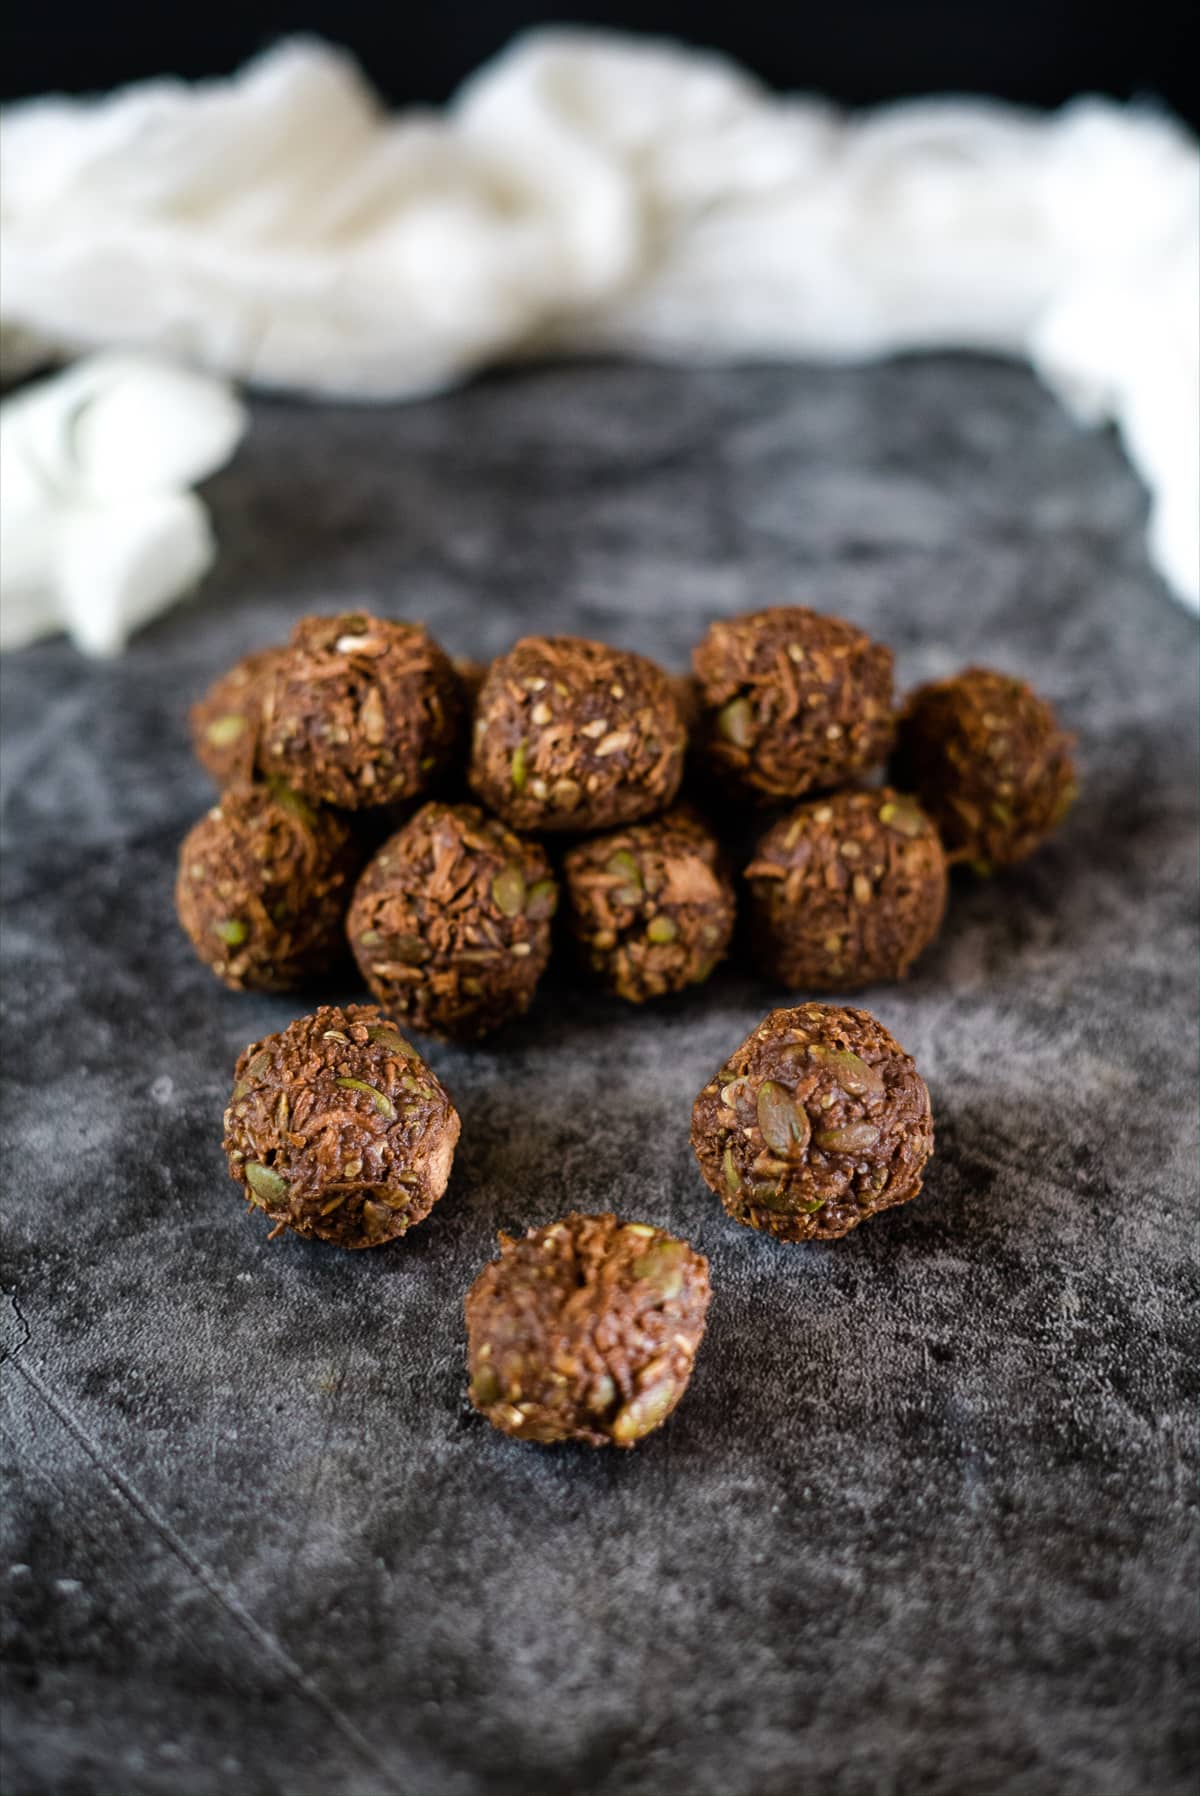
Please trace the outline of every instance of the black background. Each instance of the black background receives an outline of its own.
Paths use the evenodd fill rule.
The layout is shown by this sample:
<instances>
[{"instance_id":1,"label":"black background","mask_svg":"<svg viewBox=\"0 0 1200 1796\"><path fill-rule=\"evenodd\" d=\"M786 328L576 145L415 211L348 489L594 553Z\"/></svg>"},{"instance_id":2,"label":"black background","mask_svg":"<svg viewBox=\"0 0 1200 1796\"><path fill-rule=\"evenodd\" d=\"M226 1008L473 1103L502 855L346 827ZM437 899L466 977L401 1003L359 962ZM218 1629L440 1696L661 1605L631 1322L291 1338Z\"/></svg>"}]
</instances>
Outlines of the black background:
<instances>
[{"instance_id":1,"label":"black background","mask_svg":"<svg viewBox=\"0 0 1200 1796\"><path fill-rule=\"evenodd\" d=\"M381 5L378 0L343 0L338 4L271 4L269 0L211 0L198 8L149 0L81 0L73 5L32 5L9 9L1 81L6 97L52 89L82 91L167 72L192 77L225 73L280 35L302 29L321 33L353 49L393 102L441 102L464 77L524 26L565 20L673 36L723 49L776 87L824 92L854 106L934 90L983 92L1022 102L1052 106L1082 91L1158 97L1195 122L1200 119L1200 94L1183 51L1183 7L1132 3L1103 9L1092 0L1010 0L1005 6L965 0L912 0L884 5L878 0L836 0L830 5L787 4L787 0L743 0L738 4L570 5L491 0L464 5Z\"/></svg>"}]
</instances>

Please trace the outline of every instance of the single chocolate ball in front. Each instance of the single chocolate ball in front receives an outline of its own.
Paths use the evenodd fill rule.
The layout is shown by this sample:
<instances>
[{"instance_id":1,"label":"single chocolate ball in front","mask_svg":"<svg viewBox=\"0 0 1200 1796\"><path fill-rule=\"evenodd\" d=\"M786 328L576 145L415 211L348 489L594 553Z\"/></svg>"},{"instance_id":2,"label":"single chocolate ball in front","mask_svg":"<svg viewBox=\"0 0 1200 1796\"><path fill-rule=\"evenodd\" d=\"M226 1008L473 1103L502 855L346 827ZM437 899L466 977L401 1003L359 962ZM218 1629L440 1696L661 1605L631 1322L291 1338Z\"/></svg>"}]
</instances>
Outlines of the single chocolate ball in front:
<instances>
[{"instance_id":1,"label":"single chocolate ball in front","mask_svg":"<svg viewBox=\"0 0 1200 1796\"><path fill-rule=\"evenodd\" d=\"M262 696L266 682L286 650L272 646L246 656L216 680L190 710L189 719L193 748L198 759L219 789L251 781L258 772L262 726Z\"/></svg>"},{"instance_id":2,"label":"single chocolate ball in front","mask_svg":"<svg viewBox=\"0 0 1200 1796\"><path fill-rule=\"evenodd\" d=\"M799 607L775 607L714 623L692 655L704 713L702 746L711 767L726 789L757 802L799 798L808 793L845 784L885 759L893 739L893 658L890 650L847 621Z\"/></svg>"},{"instance_id":3,"label":"single chocolate ball in front","mask_svg":"<svg viewBox=\"0 0 1200 1796\"><path fill-rule=\"evenodd\" d=\"M459 1132L459 1117L438 1079L392 1023L376 1007L355 1005L344 1009L326 1007L249 1046L238 1059L233 1092L225 1117L225 1150L231 1176L242 1185L247 1199L275 1224L273 1235L286 1229L351 1249L384 1245L424 1218L446 1189Z\"/></svg>"},{"instance_id":4,"label":"single chocolate ball in front","mask_svg":"<svg viewBox=\"0 0 1200 1796\"><path fill-rule=\"evenodd\" d=\"M393 1016L415 1029L455 1039L475 1039L527 1010L550 954L557 886L543 850L474 806L429 803L384 844L362 873L346 923L350 944L366 984Z\"/></svg>"},{"instance_id":5,"label":"single chocolate ball in front","mask_svg":"<svg viewBox=\"0 0 1200 1796\"><path fill-rule=\"evenodd\" d=\"M469 782L477 797L516 830L591 832L633 822L665 808L675 796L682 775L687 736L669 677L647 657L587 640L561 637L527 637L490 665L476 703Z\"/></svg>"},{"instance_id":6,"label":"single chocolate ball in front","mask_svg":"<svg viewBox=\"0 0 1200 1796\"><path fill-rule=\"evenodd\" d=\"M664 1422L684 1394L703 1333L710 1292L707 1261L685 1242L645 1223L622 1223L613 1215L569 1215L547 1227L531 1229L522 1240L500 1235L501 1253L478 1276L465 1301L471 1400L496 1428L517 1438L544 1443L573 1440L596 1446L631 1447Z\"/></svg>"},{"instance_id":7,"label":"single chocolate ball in front","mask_svg":"<svg viewBox=\"0 0 1200 1796\"><path fill-rule=\"evenodd\" d=\"M721 868L719 845L711 830L692 812L682 809L655 820L590 838L568 851L562 868L571 927L581 958L608 990L635 1004L704 981L727 952L734 925L736 904L732 883Z\"/></svg>"},{"instance_id":8,"label":"single chocolate ball in front","mask_svg":"<svg viewBox=\"0 0 1200 1796\"><path fill-rule=\"evenodd\" d=\"M177 915L199 958L231 989L289 990L332 969L345 955L343 925L362 854L345 819L333 811L312 805L279 783L226 790L219 801L190 831L180 849L176 886Z\"/></svg>"},{"instance_id":9,"label":"single chocolate ball in front","mask_svg":"<svg viewBox=\"0 0 1200 1796\"><path fill-rule=\"evenodd\" d=\"M332 617L307 617L295 626L289 645L264 683L261 764L268 774L277 774L305 796L350 810L398 803L425 794L447 768L459 744L463 708L462 685L450 661L421 624L378 619L362 612Z\"/></svg>"},{"instance_id":10,"label":"single chocolate ball in front","mask_svg":"<svg viewBox=\"0 0 1200 1796\"><path fill-rule=\"evenodd\" d=\"M948 679L920 687L909 697L901 718L892 769L896 784L914 793L936 822L951 859L967 861L982 875L1026 858L1061 822L1077 793L1071 737L1061 726L1051 706L1021 680L987 668L972 667Z\"/></svg>"},{"instance_id":11,"label":"single chocolate ball in front","mask_svg":"<svg viewBox=\"0 0 1200 1796\"><path fill-rule=\"evenodd\" d=\"M700 1093L693 1109L691 1142L704 1177L734 1219L788 1241L840 1238L872 1214L916 1197L934 1142L929 1093L913 1062L882 1025L866 1011L815 1004L773 1011L747 1038Z\"/></svg>"},{"instance_id":12,"label":"single chocolate ball in front","mask_svg":"<svg viewBox=\"0 0 1200 1796\"><path fill-rule=\"evenodd\" d=\"M761 837L745 877L755 958L763 976L789 987L816 991L851 990L874 982L900 979L937 934L944 914L947 884L946 860L936 828L914 800L887 789L840 792L802 804L775 822Z\"/></svg>"}]
</instances>

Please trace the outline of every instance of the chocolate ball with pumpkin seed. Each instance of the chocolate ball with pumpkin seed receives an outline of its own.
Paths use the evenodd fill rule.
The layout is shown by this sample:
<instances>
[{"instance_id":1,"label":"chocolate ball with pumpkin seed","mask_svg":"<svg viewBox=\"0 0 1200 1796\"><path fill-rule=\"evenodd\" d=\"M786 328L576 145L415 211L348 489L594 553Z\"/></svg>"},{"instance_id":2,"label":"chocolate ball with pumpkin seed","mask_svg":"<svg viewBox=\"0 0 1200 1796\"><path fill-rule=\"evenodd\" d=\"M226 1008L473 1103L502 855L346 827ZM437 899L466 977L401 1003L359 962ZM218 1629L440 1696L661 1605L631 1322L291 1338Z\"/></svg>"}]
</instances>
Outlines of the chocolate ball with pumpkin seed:
<instances>
[{"instance_id":1,"label":"chocolate ball with pumpkin seed","mask_svg":"<svg viewBox=\"0 0 1200 1796\"><path fill-rule=\"evenodd\" d=\"M517 835L476 806L427 803L383 845L362 873L347 919L347 934L361 973L374 995L409 1027L454 1039L475 1039L528 1009L551 952L551 920L557 904L557 885L541 846Z\"/></svg>"},{"instance_id":2,"label":"chocolate ball with pumpkin seed","mask_svg":"<svg viewBox=\"0 0 1200 1796\"><path fill-rule=\"evenodd\" d=\"M721 866L718 839L694 812L682 808L653 821L587 839L570 850L562 865L572 931L581 957L606 988L630 1002L639 1003L703 981L726 954L734 926L736 902L732 883Z\"/></svg>"},{"instance_id":3,"label":"chocolate ball with pumpkin seed","mask_svg":"<svg viewBox=\"0 0 1200 1796\"><path fill-rule=\"evenodd\" d=\"M728 791L759 803L796 798L847 783L885 759L893 740L893 658L890 650L847 621L800 607L775 607L714 623L692 655L703 708L702 747L711 768Z\"/></svg>"},{"instance_id":4,"label":"chocolate ball with pumpkin seed","mask_svg":"<svg viewBox=\"0 0 1200 1796\"><path fill-rule=\"evenodd\" d=\"M246 1048L238 1060L233 1091L225 1116L224 1146L231 1176L242 1186L247 1200L274 1224L271 1238L285 1230L352 1249L385 1245L425 1218L446 1189L460 1128L458 1113L437 1078L391 1020L375 1007L355 1005L343 1009L326 1006Z\"/></svg>"},{"instance_id":5,"label":"chocolate ball with pumpkin seed","mask_svg":"<svg viewBox=\"0 0 1200 1796\"><path fill-rule=\"evenodd\" d=\"M217 679L189 711L189 722L195 754L218 788L251 781L257 773L262 725L262 695L266 681L285 651L276 646L250 653Z\"/></svg>"},{"instance_id":6,"label":"chocolate ball with pumpkin seed","mask_svg":"<svg viewBox=\"0 0 1200 1796\"><path fill-rule=\"evenodd\" d=\"M900 723L892 771L898 783L915 793L937 824L951 859L969 862L982 875L1028 857L1061 822L1077 793L1071 737L1062 727L1051 706L1024 681L988 668L970 667L952 678L920 687L908 699Z\"/></svg>"},{"instance_id":7,"label":"chocolate ball with pumpkin seed","mask_svg":"<svg viewBox=\"0 0 1200 1796\"><path fill-rule=\"evenodd\" d=\"M333 969L345 956L343 924L363 855L344 817L327 808L315 806L277 782L230 789L189 832L180 849L176 886L177 916L200 959L230 988L285 992Z\"/></svg>"},{"instance_id":8,"label":"chocolate ball with pumpkin seed","mask_svg":"<svg viewBox=\"0 0 1200 1796\"><path fill-rule=\"evenodd\" d=\"M657 813L674 799L682 777L687 735L672 684L662 669L644 656L583 639L559 636L525 638L490 665L476 702L469 782L477 797L516 830L584 833L617 827Z\"/></svg>"},{"instance_id":9,"label":"chocolate ball with pumpkin seed","mask_svg":"<svg viewBox=\"0 0 1200 1796\"><path fill-rule=\"evenodd\" d=\"M761 837L745 874L755 958L764 976L786 986L816 991L849 990L874 982L898 979L936 935L944 915L947 881L945 856L936 828L915 801L887 789L839 792L800 805L774 823Z\"/></svg>"},{"instance_id":10,"label":"chocolate ball with pumpkin seed","mask_svg":"<svg viewBox=\"0 0 1200 1796\"><path fill-rule=\"evenodd\" d=\"M699 1094L693 1109L691 1141L704 1178L736 1220L787 1241L838 1238L875 1213L914 1198L921 1188L923 1171L933 1149L933 1127L928 1091L912 1059L869 1012L814 1003L772 1012L737 1049Z\"/></svg>"},{"instance_id":11,"label":"chocolate ball with pumpkin seed","mask_svg":"<svg viewBox=\"0 0 1200 1796\"><path fill-rule=\"evenodd\" d=\"M422 624L379 619L363 612L301 619L263 686L261 766L309 798L352 810L399 803L425 794L447 769L459 744L464 690L453 665Z\"/></svg>"},{"instance_id":12,"label":"chocolate ball with pumpkin seed","mask_svg":"<svg viewBox=\"0 0 1200 1796\"><path fill-rule=\"evenodd\" d=\"M519 1439L544 1443L573 1440L596 1446L631 1447L664 1422L684 1394L703 1333L710 1294L707 1260L682 1240L648 1224L620 1222L613 1214L571 1215L516 1239L500 1234L501 1253L476 1278L465 1303L471 1400L496 1428Z\"/></svg>"}]
</instances>

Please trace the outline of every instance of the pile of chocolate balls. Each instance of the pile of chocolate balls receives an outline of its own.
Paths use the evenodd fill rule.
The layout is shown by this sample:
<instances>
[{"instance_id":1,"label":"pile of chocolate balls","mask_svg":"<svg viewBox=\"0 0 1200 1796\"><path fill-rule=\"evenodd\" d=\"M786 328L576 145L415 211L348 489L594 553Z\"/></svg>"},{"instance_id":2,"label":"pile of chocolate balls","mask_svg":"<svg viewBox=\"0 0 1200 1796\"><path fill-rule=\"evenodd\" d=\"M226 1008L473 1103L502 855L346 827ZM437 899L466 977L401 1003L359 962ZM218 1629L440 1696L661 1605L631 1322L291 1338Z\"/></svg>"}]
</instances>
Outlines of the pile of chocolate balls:
<instances>
[{"instance_id":1,"label":"pile of chocolate balls","mask_svg":"<svg viewBox=\"0 0 1200 1796\"><path fill-rule=\"evenodd\" d=\"M200 959L232 989L291 990L335 972L348 949L377 1005L324 1006L243 1052L224 1125L230 1173L276 1227L350 1248L384 1245L423 1219L447 1186L460 1123L449 1097L404 1031L467 1042L527 1011L551 954L561 894L567 935L587 976L636 1004L701 983L730 952L740 905L749 950L764 977L805 997L902 977L940 929L952 862L986 874L1027 856L1060 822L1075 793L1070 741L1049 706L1019 679L979 667L919 689L897 710L891 651L848 622L798 607L777 607L714 623L694 652L692 677L677 679L643 656L574 637L526 637L485 669L451 661L421 625L354 613L301 620L287 645L245 658L192 709L194 748L222 794L181 845L176 896L180 919ZM575 1214L502 1245L466 1298L471 1399L499 1429L524 1439L630 1446L664 1421L685 1389L709 1304L708 1264L686 1244L644 1223ZM807 1001L770 1013L698 1095L691 1139L703 1176L735 1219L787 1241L833 1238L918 1192L934 1139L928 1092L912 1060L869 1012Z\"/></svg>"}]
</instances>

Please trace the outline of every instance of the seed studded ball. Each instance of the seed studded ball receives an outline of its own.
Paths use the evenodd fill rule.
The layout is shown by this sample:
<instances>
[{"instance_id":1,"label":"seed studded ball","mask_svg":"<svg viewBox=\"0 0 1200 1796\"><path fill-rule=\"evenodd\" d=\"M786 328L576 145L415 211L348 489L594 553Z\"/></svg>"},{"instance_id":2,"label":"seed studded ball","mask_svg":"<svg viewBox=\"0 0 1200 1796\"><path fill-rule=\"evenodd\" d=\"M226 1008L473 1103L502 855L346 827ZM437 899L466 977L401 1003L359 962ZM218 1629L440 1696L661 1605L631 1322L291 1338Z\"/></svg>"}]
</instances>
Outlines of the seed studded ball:
<instances>
[{"instance_id":1,"label":"seed studded ball","mask_svg":"<svg viewBox=\"0 0 1200 1796\"><path fill-rule=\"evenodd\" d=\"M446 1189L460 1128L459 1116L435 1075L392 1023L374 1006L342 1008L324 1007L246 1049L238 1060L232 1097L225 1115L225 1147L231 1176L243 1186L248 1201L275 1224L273 1235L286 1229L349 1249L385 1245L422 1220Z\"/></svg>"},{"instance_id":2,"label":"seed studded ball","mask_svg":"<svg viewBox=\"0 0 1200 1796\"><path fill-rule=\"evenodd\" d=\"M265 685L285 651L275 646L248 655L216 680L190 710L189 719L193 748L198 760L220 789L252 780L258 770L262 728L262 697Z\"/></svg>"},{"instance_id":3,"label":"seed studded ball","mask_svg":"<svg viewBox=\"0 0 1200 1796\"><path fill-rule=\"evenodd\" d=\"M290 644L264 685L262 762L267 772L278 774L305 796L352 810L401 802L424 794L447 768L458 745L463 708L462 687L450 661L421 624L376 619L362 612L332 617L307 617L295 625Z\"/></svg>"},{"instance_id":4,"label":"seed studded ball","mask_svg":"<svg viewBox=\"0 0 1200 1796\"><path fill-rule=\"evenodd\" d=\"M877 981L899 979L937 933L944 914L947 884L945 855L936 828L914 801L888 789L840 792L799 806L773 824L761 837L745 876L755 957L764 976L798 990L849 990Z\"/></svg>"},{"instance_id":5,"label":"seed studded ball","mask_svg":"<svg viewBox=\"0 0 1200 1796\"><path fill-rule=\"evenodd\" d=\"M1029 856L1061 822L1077 793L1071 736L1062 728L1052 708L1023 681L987 668L972 667L949 679L919 687L908 700L901 719L892 771L897 784L914 793L936 822L951 859L968 861L984 875Z\"/></svg>"},{"instance_id":6,"label":"seed studded ball","mask_svg":"<svg viewBox=\"0 0 1200 1796\"><path fill-rule=\"evenodd\" d=\"M674 797L682 777L686 733L670 680L653 662L637 654L572 637L528 637L490 665L476 704L469 783L477 796L516 830L594 832L639 820L666 807Z\"/></svg>"},{"instance_id":7,"label":"seed studded ball","mask_svg":"<svg viewBox=\"0 0 1200 1796\"><path fill-rule=\"evenodd\" d=\"M571 849L562 864L572 932L582 959L607 989L635 1004L704 981L727 952L734 925L736 903L733 885L720 866L719 846L711 830L689 811L677 810L660 819L591 838Z\"/></svg>"},{"instance_id":8,"label":"seed studded ball","mask_svg":"<svg viewBox=\"0 0 1200 1796\"><path fill-rule=\"evenodd\" d=\"M336 965L345 955L343 924L362 856L346 820L331 810L314 806L279 783L228 790L188 834L180 849L176 887L177 915L199 958L231 989L290 990Z\"/></svg>"},{"instance_id":9,"label":"seed studded ball","mask_svg":"<svg viewBox=\"0 0 1200 1796\"><path fill-rule=\"evenodd\" d=\"M801 797L808 793L845 784L886 757L893 738L893 658L890 650L847 621L798 607L777 607L714 623L692 656L704 712L702 747L714 772L727 789L758 802Z\"/></svg>"},{"instance_id":10,"label":"seed studded ball","mask_svg":"<svg viewBox=\"0 0 1200 1796\"><path fill-rule=\"evenodd\" d=\"M455 1039L477 1038L527 1009L551 953L551 920L557 904L557 886L543 850L474 806L429 803L384 844L361 876L346 923L351 947L370 991L406 1026Z\"/></svg>"},{"instance_id":11,"label":"seed studded ball","mask_svg":"<svg viewBox=\"0 0 1200 1796\"><path fill-rule=\"evenodd\" d=\"M863 1010L808 1004L772 1012L747 1038L700 1093L693 1109L691 1141L704 1178L736 1220L787 1241L838 1238L878 1211L914 1198L921 1188L923 1170L934 1146L929 1094L913 1062L875 1018Z\"/></svg>"},{"instance_id":12,"label":"seed studded ball","mask_svg":"<svg viewBox=\"0 0 1200 1796\"><path fill-rule=\"evenodd\" d=\"M500 1234L501 1252L478 1276L465 1301L471 1400L495 1427L520 1439L548 1443L572 1439L596 1446L631 1447L664 1422L684 1393L704 1330L710 1292L707 1261L685 1242L645 1223L622 1223L613 1215L569 1215L518 1240Z\"/></svg>"}]
</instances>

